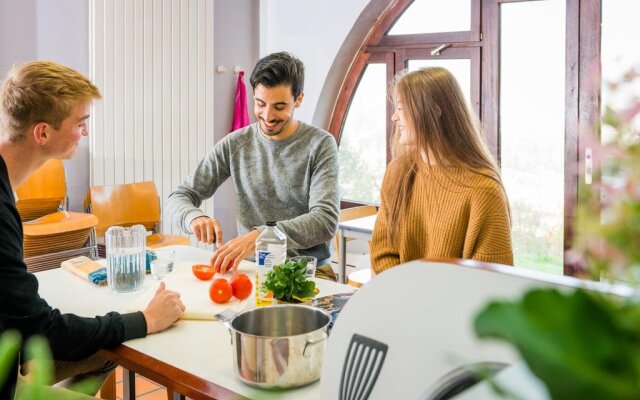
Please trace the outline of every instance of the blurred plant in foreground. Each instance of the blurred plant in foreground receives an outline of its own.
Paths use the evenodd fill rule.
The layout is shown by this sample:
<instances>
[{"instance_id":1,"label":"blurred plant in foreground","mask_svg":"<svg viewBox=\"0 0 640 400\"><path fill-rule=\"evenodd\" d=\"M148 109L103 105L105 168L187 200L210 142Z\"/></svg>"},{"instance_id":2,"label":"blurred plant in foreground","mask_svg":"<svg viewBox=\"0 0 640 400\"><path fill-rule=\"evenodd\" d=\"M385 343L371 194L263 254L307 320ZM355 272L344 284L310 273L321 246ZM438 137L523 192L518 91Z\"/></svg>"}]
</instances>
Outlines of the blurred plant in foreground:
<instances>
[{"instance_id":1,"label":"blurred plant in foreground","mask_svg":"<svg viewBox=\"0 0 640 400\"><path fill-rule=\"evenodd\" d=\"M572 251L568 252L566 262L578 271L589 272L595 280L606 279L614 282L622 280L632 284L629 297L620 297L578 288L573 291L534 287L519 300L507 301L492 301L475 316L474 327L478 337L502 339L513 345L534 375L543 381L552 399L592 399L625 400L638 399L640 394L640 298L637 284L640 280L640 100L633 89L629 91L640 78L640 72L630 71L620 83L609 84L609 89L616 93L632 94L621 106L607 105L603 116L602 129L604 145L600 145L600 138L590 146L594 149L594 165L600 165L601 183L588 187L577 213L574 229L576 235Z\"/></svg>"},{"instance_id":2,"label":"blurred plant in foreground","mask_svg":"<svg viewBox=\"0 0 640 400\"><path fill-rule=\"evenodd\" d=\"M634 95L622 106L606 105L602 121L602 132L612 137L603 144L595 143L594 148L594 165L600 165L601 183L588 187L578 209L575 227L576 236L573 249L569 254L570 262L576 262L592 274L593 279L605 278L613 281L621 279L637 285L640 280L640 98ZM621 82L607 84L612 93L634 93L628 89L640 82L640 72L633 70L625 74Z\"/></svg>"},{"instance_id":3,"label":"blurred plant in foreground","mask_svg":"<svg viewBox=\"0 0 640 400\"><path fill-rule=\"evenodd\" d=\"M25 354L30 366L29 382L19 382L15 396L15 400L40 400L51 399L70 400L83 399L96 393L101 383L94 379L88 379L76 384L69 390L57 389L53 390L50 386L53 382L54 372L54 367L48 342L43 336L33 336L27 340L25 347ZM21 338L18 332L10 330L0 334L0 387L11 381L9 374L14 373L13 367L19 356L21 344Z\"/></svg>"}]
</instances>

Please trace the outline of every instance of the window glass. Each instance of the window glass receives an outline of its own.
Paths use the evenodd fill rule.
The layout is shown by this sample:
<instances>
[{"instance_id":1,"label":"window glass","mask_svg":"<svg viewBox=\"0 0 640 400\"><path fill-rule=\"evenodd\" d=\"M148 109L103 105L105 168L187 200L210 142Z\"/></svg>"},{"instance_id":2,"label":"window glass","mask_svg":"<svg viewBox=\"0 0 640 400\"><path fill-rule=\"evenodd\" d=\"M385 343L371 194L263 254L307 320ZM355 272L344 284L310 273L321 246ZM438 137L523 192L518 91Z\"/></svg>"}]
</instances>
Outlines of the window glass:
<instances>
[{"instance_id":1,"label":"window glass","mask_svg":"<svg viewBox=\"0 0 640 400\"><path fill-rule=\"evenodd\" d=\"M563 273L564 172L565 86L565 0L548 0L542 1L507 3L501 5L500 28L500 112L501 164L502 175L511 207L515 265L557 273ZM540 29L540 21L544 21L544 29Z\"/></svg>"},{"instance_id":2,"label":"window glass","mask_svg":"<svg viewBox=\"0 0 640 400\"><path fill-rule=\"evenodd\" d=\"M399 18L389 31L389 35L415 34L424 33L471 31L471 0L416 0Z\"/></svg>"},{"instance_id":3,"label":"window glass","mask_svg":"<svg viewBox=\"0 0 640 400\"><path fill-rule=\"evenodd\" d=\"M408 69L411 71L426 67L442 67L448 69L455 77L460 85L463 92L468 103L471 104L470 99L470 95L471 83L470 79L471 75L471 61L467 59L429 59L425 60L408 60Z\"/></svg>"},{"instance_id":4,"label":"window glass","mask_svg":"<svg viewBox=\"0 0 640 400\"><path fill-rule=\"evenodd\" d=\"M339 150L341 199L355 202L379 204L380 187L386 166L386 121L387 87L386 79L387 73L386 64L368 64L353 96L345 121L341 136Z\"/></svg>"},{"instance_id":5,"label":"window glass","mask_svg":"<svg viewBox=\"0 0 640 400\"><path fill-rule=\"evenodd\" d=\"M640 91L640 79L633 80L629 83L624 83L635 75L640 74L640 55L629 42L629 38L640 36L640 25L635 21L640 13L640 3L636 0L617 0L615 1L603 1L602 8L601 54L602 78L601 96L602 100L601 112L604 113L608 107L618 112L627 109L636 102ZM617 164L614 159L602 159L601 179L603 184L601 194L601 199L606 202L611 193L610 189L619 189L625 186L624 171L612 167ZM605 145L614 141L616 133L615 128L607 124L601 124L601 142ZM640 115L633 119L636 130L640 132ZM602 217L605 221L608 217L603 211Z\"/></svg>"},{"instance_id":6,"label":"window glass","mask_svg":"<svg viewBox=\"0 0 640 400\"><path fill-rule=\"evenodd\" d=\"M636 0L603 1L602 8L602 25L601 48L602 72L602 105L601 110L604 112L606 106L610 106L616 109L630 105L640 92L640 82L636 81L636 85L626 85L622 88L615 87L614 91L609 83L616 83L622 81L633 70L640 75L640 53L634 50L634 45L630 42L630 38L640 37L640 26L637 22L637 17L640 13L640 3ZM606 143L612 140L614 134L610 126L604 125L602 129L602 141Z\"/></svg>"}]
</instances>

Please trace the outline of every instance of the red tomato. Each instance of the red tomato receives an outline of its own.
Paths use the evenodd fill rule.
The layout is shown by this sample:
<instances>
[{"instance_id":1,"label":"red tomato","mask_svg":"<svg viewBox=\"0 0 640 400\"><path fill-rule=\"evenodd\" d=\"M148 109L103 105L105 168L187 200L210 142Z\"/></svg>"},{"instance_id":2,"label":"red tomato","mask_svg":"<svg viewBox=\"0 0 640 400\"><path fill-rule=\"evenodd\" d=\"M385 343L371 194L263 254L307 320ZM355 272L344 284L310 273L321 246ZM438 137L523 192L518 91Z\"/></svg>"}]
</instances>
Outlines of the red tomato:
<instances>
[{"instance_id":1,"label":"red tomato","mask_svg":"<svg viewBox=\"0 0 640 400\"><path fill-rule=\"evenodd\" d=\"M232 287L233 295L237 298L241 300L245 299L250 296L253 286L250 278L245 274L235 274L230 280L230 283Z\"/></svg>"},{"instance_id":2,"label":"red tomato","mask_svg":"<svg viewBox=\"0 0 640 400\"><path fill-rule=\"evenodd\" d=\"M192 270L193 274L199 279L205 281L210 279L214 276L215 272L215 270L212 266L204 264L195 264L197 265L193 265Z\"/></svg>"},{"instance_id":3,"label":"red tomato","mask_svg":"<svg viewBox=\"0 0 640 400\"><path fill-rule=\"evenodd\" d=\"M216 278L212 283L209 290L209 294L212 301L219 304L226 303L231 298L232 294L232 287L226 279L222 278Z\"/></svg>"},{"instance_id":4,"label":"red tomato","mask_svg":"<svg viewBox=\"0 0 640 400\"><path fill-rule=\"evenodd\" d=\"M230 260L232 261L228 262L225 272L225 273L228 272L232 271L233 263L234 265L234 260ZM220 268L218 268L216 272L220 273L220 269L221 269L222 265L220 265Z\"/></svg>"}]
</instances>

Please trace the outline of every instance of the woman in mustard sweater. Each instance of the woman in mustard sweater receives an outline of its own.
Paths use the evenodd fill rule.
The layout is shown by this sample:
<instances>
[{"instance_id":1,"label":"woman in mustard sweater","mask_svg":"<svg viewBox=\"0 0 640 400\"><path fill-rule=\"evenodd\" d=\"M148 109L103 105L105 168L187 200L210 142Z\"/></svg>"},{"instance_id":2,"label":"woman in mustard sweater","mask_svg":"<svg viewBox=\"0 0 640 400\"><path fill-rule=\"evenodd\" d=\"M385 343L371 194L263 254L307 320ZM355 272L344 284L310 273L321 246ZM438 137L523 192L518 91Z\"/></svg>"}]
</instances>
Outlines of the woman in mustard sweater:
<instances>
[{"instance_id":1,"label":"woman in mustard sweater","mask_svg":"<svg viewBox=\"0 0 640 400\"><path fill-rule=\"evenodd\" d=\"M394 89L395 111L392 118L395 124L393 159L386 171L381 190L381 201L371 243L371 262L375 274L402 263L421 258L460 258L513 265L509 206L496 162L489 151L481 133L477 119L467 104L458 83L450 72L444 68L434 67L407 73L397 79Z\"/></svg>"}]
</instances>

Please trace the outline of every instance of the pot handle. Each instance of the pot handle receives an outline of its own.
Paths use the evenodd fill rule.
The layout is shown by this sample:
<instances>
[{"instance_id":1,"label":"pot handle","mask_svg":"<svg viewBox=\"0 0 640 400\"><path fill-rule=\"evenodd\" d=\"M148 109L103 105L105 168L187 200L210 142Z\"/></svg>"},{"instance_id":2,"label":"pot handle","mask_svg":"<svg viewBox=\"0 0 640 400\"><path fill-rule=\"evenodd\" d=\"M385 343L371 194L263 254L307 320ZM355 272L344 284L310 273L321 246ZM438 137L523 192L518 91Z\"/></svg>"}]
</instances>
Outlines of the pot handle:
<instances>
[{"instance_id":1,"label":"pot handle","mask_svg":"<svg viewBox=\"0 0 640 400\"><path fill-rule=\"evenodd\" d=\"M222 322L227 328L230 334L231 345L233 345L233 335L231 322L235 317L238 313L235 311L231 309L226 309L219 313L215 315L215 316L217 320Z\"/></svg>"},{"instance_id":2,"label":"pot handle","mask_svg":"<svg viewBox=\"0 0 640 400\"><path fill-rule=\"evenodd\" d=\"M307 349L323 342L329 337L327 336L323 337L323 338L315 340L307 340L303 351L303 356L308 358L311 355L307 354Z\"/></svg>"}]
</instances>

